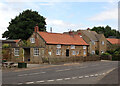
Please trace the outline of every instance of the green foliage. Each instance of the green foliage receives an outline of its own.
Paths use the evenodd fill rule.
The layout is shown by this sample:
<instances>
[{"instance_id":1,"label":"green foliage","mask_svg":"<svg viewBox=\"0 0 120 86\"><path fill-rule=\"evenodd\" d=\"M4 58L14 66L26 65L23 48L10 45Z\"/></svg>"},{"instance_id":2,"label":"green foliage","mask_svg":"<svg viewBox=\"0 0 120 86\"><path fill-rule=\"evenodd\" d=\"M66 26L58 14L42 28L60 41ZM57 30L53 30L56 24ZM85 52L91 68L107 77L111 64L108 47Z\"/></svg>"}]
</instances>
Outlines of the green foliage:
<instances>
[{"instance_id":1,"label":"green foliage","mask_svg":"<svg viewBox=\"0 0 120 86\"><path fill-rule=\"evenodd\" d=\"M4 44L3 43L2 48L10 48L10 45L8 44Z\"/></svg>"},{"instance_id":2,"label":"green foliage","mask_svg":"<svg viewBox=\"0 0 120 86\"><path fill-rule=\"evenodd\" d=\"M114 29L111 29L111 27L107 25L106 27L100 27L102 26L97 27L93 27L91 30L91 31L95 31L100 34L104 34L107 39L109 36L117 37L115 38L120 38L120 32Z\"/></svg>"},{"instance_id":3,"label":"green foliage","mask_svg":"<svg viewBox=\"0 0 120 86\"><path fill-rule=\"evenodd\" d=\"M30 37L34 30L35 25L38 24L40 31L46 31L46 29L45 24L46 26L45 18L39 14L38 13L38 12L30 10L26 10L24 11L17 16L13 19L12 18L10 23L9 21L9 25L7 29L9 30L7 31L5 31L2 35L3 38L12 39L19 39L26 40Z\"/></svg>"},{"instance_id":4,"label":"green foliage","mask_svg":"<svg viewBox=\"0 0 120 86\"><path fill-rule=\"evenodd\" d=\"M99 50L97 50L95 51L96 55L99 55Z\"/></svg>"},{"instance_id":5,"label":"green foliage","mask_svg":"<svg viewBox=\"0 0 120 86\"><path fill-rule=\"evenodd\" d=\"M30 41L23 40L22 45L20 46L29 47L33 45L31 44Z\"/></svg>"},{"instance_id":6,"label":"green foliage","mask_svg":"<svg viewBox=\"0 0 120 86\"><path fill-rule=\"evenodd\" d=\"M100 56L109 56L112 55L108 53L104 53Z\"/></svg>"},{"instance_id":7,"label":"green foliage","mask_svg":"<svg viewBox=\"0 0 120 86\"><path fill-rule=\"evenodd\" d=\"M112 60L116 60L120 61L120 47L119 45L116 49L112 49L107 51L107 53L111 54L112 56Z\"/></svg>"}]
</instances>

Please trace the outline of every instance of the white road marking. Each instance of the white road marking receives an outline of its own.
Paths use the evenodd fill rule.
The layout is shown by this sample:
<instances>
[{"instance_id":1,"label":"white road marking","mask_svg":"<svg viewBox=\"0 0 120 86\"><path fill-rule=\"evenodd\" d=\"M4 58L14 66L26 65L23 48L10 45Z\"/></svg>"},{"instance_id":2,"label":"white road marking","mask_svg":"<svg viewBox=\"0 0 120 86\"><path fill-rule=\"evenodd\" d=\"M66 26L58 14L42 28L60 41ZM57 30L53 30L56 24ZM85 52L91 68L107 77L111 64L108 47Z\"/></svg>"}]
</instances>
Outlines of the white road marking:
<instances>
[{"instance_id":1,"label":"white road marking","mask_svg":"<svg viewBox=\"0 0 120 86\"><path fill-rule=\"evenodd\" d=\"M46 81L35 81L38 83L44 83Z\"/></svg>"},{"instance_id":2,"label":"white road marking","mask_svg":"<svg viewBox=\"0 0 120 86\"><path fill-rule=\"evenodd\" d=\"M76 79L78 77L72 77L72 79Z\"/></svg>"},{"instance_id":3,"label":"white road marking","mask_svg":"<svg viewBox=\"0 0 120 86\"><path fill-rule=\"evenodd\" d=\"M106 73L101 73L104 75Z\"/></svg>"},{"instance_id":4,"label":"white road marking","mask_svg":"<svg viewBox=\"0 0 120 86\"><path fill-rule=\"evenodd\" d=\"M18 83L18 85L24 84L22 83Z\"/></svg>"},{"instance_id":5,"label":"white road marking","mask_svg":"<svg viewBox=\"0 0 120 86\"><path fill-rule=\"evenodd\" d=\"M60 81L64 79L56 79L56 81Z\"/></svg>"},{"instance_id":6,"label":"white road marking","mask_svg":"<svg viewBox=\"0 0 120 86\"><path fill-rule=\"evenodd\" d=\"M20 76L25 76L29 74L23 74L21 75L17 75Z\"/></svg>"},{"instance_id":7,"label":"white road marking","mask_svg":"<svg viewBox=\"0 0 120 86\"><path fill-rule=\"evenodd\" d=\"M98 76L98 74L95 74L95 76Z\"/></svg>"},{"instance_id":8,"label":"white road marking","mask_svg":"<svg viewBox=\"0 0 120 86\"><path fill-rule=\"evenodd\" d=\"M26 84L33 84L35 82L26 82Z\"/></svg>"},{"instance_id":9,"label":"white road marking","mask_svg":"<svg viewBox=\"0 0 120 86\"><path fill-rule=\"evenodd\" d=\"M43 73L47 73L45 72L40 72Z\"/></svg>"},{"instance_id":10,"label":"white road marking","mask_svg":"<svg viewBox=\"0 0 120 86\"><path fill-rule=\"evenodd\" d=\"M85 78L88 78L90 76L85 76Z\"/></svg>"},{"instance_id":11,"label":"white road marking","mask_svg":"<svg viewBox=\"0 0 120 86\"><path fill-rule=\"evenodd\" d=\"M84 77L83 76L79 76L80 79Z\"/></svg>"},{"instance_id":12,"label":"white road marking","mask_svg":"<svg viewBox=\"0 0 120 86\"><path fill-rule=\"evenodd\" d=\"M66 80L72 79L70 78L63 78Z\"/></svg>"},{"instance_id":13,"label":"white road marking","mask_svg":"<svg viewBox=\"0 0 120 86\"><path fill-rule=\"evenodd\" d=\"M49 82L55 81L53 80L46 80Z\"/></svg>"},{"instance_id":14,"label":"white road marking","mask_svg":"<svg viewBox=\"0 0 120 86\"><path fill-rule=\"evenodd\" d=\"M85 68L89 66L83 66L85 67L79 67L81 68Z\"/></svg>"},{"instance_id":15,"label":"white road marking","mask_svg":"<svg viewBox=\"0 0 120 86\"><path fill-rule=\"evenodd\" d=\"M95 75L90 75L92 77Z\"/></svg>"},{"instance_id":16,"label":"white road marking","mask_svg":"<svg viewBox=\"0 0 120 86\"><path fill-rule=\"evenodd\" d=\"M56 72L63 71L65 70L56 70Z\"/></svg>"}]
</instances>

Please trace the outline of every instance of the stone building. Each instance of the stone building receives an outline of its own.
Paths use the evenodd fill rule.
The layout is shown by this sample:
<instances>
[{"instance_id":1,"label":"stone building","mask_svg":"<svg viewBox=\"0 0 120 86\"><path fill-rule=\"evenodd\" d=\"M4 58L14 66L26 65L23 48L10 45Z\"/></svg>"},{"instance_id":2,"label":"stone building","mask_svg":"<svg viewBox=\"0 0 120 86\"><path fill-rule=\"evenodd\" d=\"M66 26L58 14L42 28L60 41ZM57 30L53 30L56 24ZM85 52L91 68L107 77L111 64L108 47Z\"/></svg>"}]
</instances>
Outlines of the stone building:
<instances>
[{"instance_id":1,"label":"stone building","mask_svg":"<svg viewBox=\"0 0 120 86\"><path fill-rule=\"evenodd\" d=\"M81 39L82 37L84 41L88 44L89 44L88 50L89 54L94 54L99 53L99 55L100 55L105 52L106 52L107 46L107 41L104 35L102 34L98 34L94 31L90 31L90 29L86 30L79 30L75 32L72 33L80 35ZM66 31L64 34L68 34Z\"/></svg>"},{"instance_id":2,"label":"stone building","mask_svg":"<svg viewBox=\"0 0 120 86\"><path fill-rule=\"evenodd\" d=\"M80 56L78 57L84 57L88 55L88 47L89 45L79 36L81 35L75 35L71 32L68 33L70 34L55 33L41 32L37 29L39 29L37 25L35 28L35 29L34 33L30 36L30 39L29 37L27 41L29 44L29 46L21 47L17 47L13 49L14 53L13 51L13 61L29 61L33 63L35 62L36 63L42 63L43 59L46 58L67 58Z\"/></svg>"}]
</instances>

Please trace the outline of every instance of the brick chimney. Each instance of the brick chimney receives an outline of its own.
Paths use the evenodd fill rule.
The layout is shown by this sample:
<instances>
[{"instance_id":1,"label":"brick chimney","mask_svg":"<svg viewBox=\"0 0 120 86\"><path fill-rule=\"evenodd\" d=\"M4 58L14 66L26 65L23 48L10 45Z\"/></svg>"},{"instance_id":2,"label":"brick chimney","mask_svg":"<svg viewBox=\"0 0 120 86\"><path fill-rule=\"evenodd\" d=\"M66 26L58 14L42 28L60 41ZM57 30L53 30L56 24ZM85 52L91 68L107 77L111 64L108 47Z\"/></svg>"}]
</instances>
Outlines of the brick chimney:
<instances>
[{"instance_id":1,"label":"brick chimney","mask_svg":"<svg viewBox=\"0 0 120 86\"><path fill-rule=\"evenodd\" d=\"M70 29L69 34L72 38L74 35L72 31Z\"/></svg>"},{"instance_id":2,"label":"brick chimney","mask_svg":"<svg viewBox=\"0 0 120 86\"><path fill-rule=\"evenodd\" d=\"M90 30L90 28L87 28L87 30Z\"/></svg>"},{"instance_id":3,"label":"brick chimney","mask_svg":"<svg viewBox=\"0 0 120 86\"><path fill-rule=\"evenodd\" d=\"M82 34L80 33L77 34L81 37L82 37Z\"/></svg>"},{"instance_id":4,"label":"brick chimney","mask_svg":"<svg viewBox=\"0 0 120 86\"><path fill-rule=\"evenodd\" d=\"M34 31L37 32L39 31L39 28L37 23L35 27L34 26Z\"/></svg>"}]
</instances>

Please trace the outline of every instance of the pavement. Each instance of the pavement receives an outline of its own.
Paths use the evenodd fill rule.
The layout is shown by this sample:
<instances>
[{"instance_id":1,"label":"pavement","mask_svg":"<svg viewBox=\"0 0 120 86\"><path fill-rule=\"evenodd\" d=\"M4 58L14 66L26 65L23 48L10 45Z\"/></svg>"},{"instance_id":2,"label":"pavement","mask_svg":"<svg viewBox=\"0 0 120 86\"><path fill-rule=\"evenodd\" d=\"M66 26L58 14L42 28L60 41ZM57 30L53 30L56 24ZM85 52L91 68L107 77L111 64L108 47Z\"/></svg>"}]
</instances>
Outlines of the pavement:
<instances>
[{"instance_id":1,"label":"pavement","mask_svg":"<svg viewBox=\"0 0 120 86\"><path fill-rule=\"evenodd\" d=\"M41 67L36 65L33 66L33 64L31 67L37 69L33 69L21 71L22 69L19 71L15 71L3 72L2 74L3 80L3 84L9 84L22 85L24 86L25 84L30 85L34 85L39 84L37 85L48 84L66 84L99 84L97 83L105 84L100 82L107 81L103 80L109 73L118 67L118 62L112 61L95 61L91 62L75 63L74 63L70 63L55 65L50 65L42 66ZM116 80L114 81L115 83L113 84L117 84L118 83L118 79L116 78L111 78L111 80ZM114 73L114 76L118 75L116 74L118 73ZM28 66L30 67L30 65ZM27 69L29 69L28 67ZM102 80L104 81L101 81Z\"/></svg>"}]
</instances>

